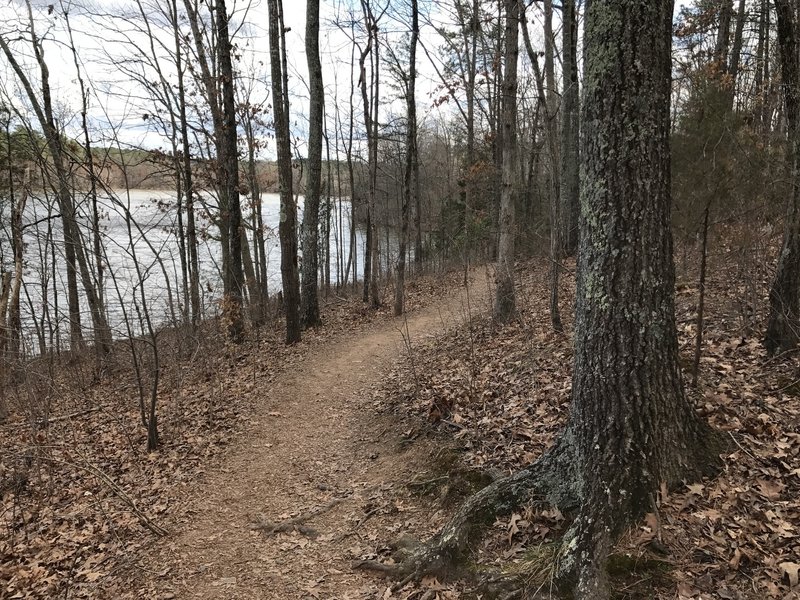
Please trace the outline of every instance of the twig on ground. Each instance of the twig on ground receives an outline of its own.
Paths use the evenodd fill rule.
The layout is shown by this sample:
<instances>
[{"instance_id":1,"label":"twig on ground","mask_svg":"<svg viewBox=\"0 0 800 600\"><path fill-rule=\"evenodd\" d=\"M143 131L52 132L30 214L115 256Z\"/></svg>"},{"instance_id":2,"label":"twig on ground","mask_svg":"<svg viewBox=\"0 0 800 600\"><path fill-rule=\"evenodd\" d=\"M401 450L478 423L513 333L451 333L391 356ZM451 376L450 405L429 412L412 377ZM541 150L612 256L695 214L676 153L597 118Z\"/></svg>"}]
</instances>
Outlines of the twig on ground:
<instances>
[{"instance_id":1,"label":"twig on ground","mask_svg":"<svg viewBox=\"0 0 800 600\"><path fill-rule=\"evenodd\" d=\"M739 449L747 455L758 462L767 463L765 460L758 457L754 455L743 446L736 438L732 431L728 431L729 435Z\"/></svg>"},{"instance_id":2,"label":"twig on ground","mask_svg":"<svg viewBox=\"0 0 800 600\"><path fill-rule=\"evenodd\" d=\"M98 406L68 414L57 416L37 419L36 423L38 427L57 422L67 420L100 411L104 407Z\"/></svg>"},{"instance_id":3,"label":"twig on ground","mask_svg":"<svg viewBox=\"0 0 800 600\"><path fill-rule=\"evenodd\" d=\"M76 465L79 467L93 474L110 488L118 498L128 505L143 526L156 535L163 537L168 535L168 531L155 523L140 510L133 499L115 482L110 477L97 467L87 462L83 465Z\"/></svg>"},{"instance_id":4,"label":"twig on ground","mask_svg":"<svg viewBox=\"0 0 800 600\"><path fill-rule=\"evenodd\" d=\"M428 488L440 482L446 481L450 479L449 474L444 476L438 477L432 479L419 481L412 481L406 484L406 487L412 489L423 489Z\"/></svg>"}]
</instances>

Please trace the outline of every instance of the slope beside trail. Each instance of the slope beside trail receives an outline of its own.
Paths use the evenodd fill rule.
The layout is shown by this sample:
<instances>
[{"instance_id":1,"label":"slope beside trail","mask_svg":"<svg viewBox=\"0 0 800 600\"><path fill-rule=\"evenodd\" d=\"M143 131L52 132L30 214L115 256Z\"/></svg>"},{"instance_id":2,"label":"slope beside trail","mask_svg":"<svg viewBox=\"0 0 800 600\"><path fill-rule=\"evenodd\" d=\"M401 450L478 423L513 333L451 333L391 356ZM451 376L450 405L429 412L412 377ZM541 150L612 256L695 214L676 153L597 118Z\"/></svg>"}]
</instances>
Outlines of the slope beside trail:
<instances>
[{"instance_id":1,"label":"slope beside trail","mask_svg":"<svg viewBox=\"0 0 800 600\"><path fill-rule=\"evenodd\" d=\"M377 410L375 394L391 365L406 359L408 339L412 345L486 309L488 284L485 271L476 272L469 287L456 290L436 305L380 324L366 331L337 338L310 352L294 369L281 375L270 388L253 391L261 395L251 426L228 452L220 465L192 490L185 516L170 538L155 546L134 595L140 598L268 599L275 598L363 599L383 598L389 584L376 575L352 570L351 564L402 534L427 535L436 502L410 495L405 484L429 470L438 448L424 438L406 446L403 442L403 426ZM269 532L269 527L300 517L286 532Z\"/></svg>"}]
</instances>

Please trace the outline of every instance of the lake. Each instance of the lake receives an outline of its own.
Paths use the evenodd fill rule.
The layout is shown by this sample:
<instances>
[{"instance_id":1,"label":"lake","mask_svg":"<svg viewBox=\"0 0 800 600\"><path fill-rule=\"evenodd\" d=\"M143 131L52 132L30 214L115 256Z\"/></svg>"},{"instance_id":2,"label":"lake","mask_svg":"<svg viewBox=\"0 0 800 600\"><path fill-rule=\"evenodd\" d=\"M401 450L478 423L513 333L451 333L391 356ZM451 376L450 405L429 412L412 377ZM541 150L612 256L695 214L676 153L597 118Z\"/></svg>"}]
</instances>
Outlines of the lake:
<instances>
[{"instance_id":1,"label":"lake","mask_svg":"<svg viewBox=\"0 0 800 600\"><path fill-rule=\"evenodd\" d=\"M134 335L141 332L137 315L143 291L153 318L158 324L171 323L180 313L180 306L169 307L170 290L174 302L182 301L182 287L174 192L132 190L100 198L102 236L106 263L104 286L107 314L115 337L128 336L125 318L133 324ZM29 200L24 216L25 265L21 306L26 352L36 353L36 328L51 322L63 348L68 345L69 324L67 315L66 274L60 218L48 218L48 198L38 197ZM221 254L216 230L203 215L204 211L197 205L198 251L202 304L205 317L218 314L218 301L222 293ZM268 285L270 296L281 289L280 250L277 230L280 217L279 195L263 194L262 202L267 258ZM339 271L338 248L340 238L344 240L343 252L345 264L349 247L350 202L331 200L330 281L335 286ZM359 272L363 269L364 231L359 228L356 233ZM78 210L84 234L88 231L88 202L82 202ZM82 322L87 338L91 338L91 318L84 300ZM7 240L3 240L2 257L6 269L11 258ZM397 256L386 256L385 248L381 256L384 268L395 261ZM298 222L302 219L303 200L300 196ZM9 215L3 214L0 218L6 228ZM48 234L55 242L48 252ZM131 216L131 236L125 213ZM135 254L139 264L138 273L133 258ZM242 198L243 206L250 203Z\"/></svg>"}]
</instances>

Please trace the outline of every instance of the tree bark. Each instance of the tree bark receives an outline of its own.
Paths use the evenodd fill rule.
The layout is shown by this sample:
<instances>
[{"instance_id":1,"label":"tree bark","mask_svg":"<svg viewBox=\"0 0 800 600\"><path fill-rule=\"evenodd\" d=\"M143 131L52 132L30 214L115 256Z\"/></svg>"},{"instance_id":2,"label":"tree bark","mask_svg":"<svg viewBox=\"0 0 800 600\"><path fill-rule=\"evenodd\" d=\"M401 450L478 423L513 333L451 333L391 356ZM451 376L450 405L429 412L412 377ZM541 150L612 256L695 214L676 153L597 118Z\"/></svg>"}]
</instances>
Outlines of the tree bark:
<instances>
[{"instance_id":1,"label":"tree bark","mask_svg":"<svg viewBox=\"0 0 800 600\"><path fill-rule=\"evenodd\" d=\"M560 228L561 245L560 252L562 256L571 256L575 254L578 244L579 186L579 92L577 54L577 32L578 26L575 0L564 0L562 4L563 16L562 30L563 84L561 111L561 143Z\"/></svg>"},{"instance_id":2,"label":"tree bark","mask_svg":"<svg viewBox=\"0 0 800 600\"><path fill-rule=\"evenodd\" d=\"M229 250L228 263L224 275L228 281L226 297L223 304L225 311L229 339L237 343L243 341L244 331L243 299L242 232L242 218L239 189L238 144L232 59L232 46L229 36L228 17L225 0L215 0L216 22L217 50L221 83L222 107L221 128L215 132L215 137L222 138L218 142L218 150L225 150L217 157L222 177L221 185L227 205L227 219L223 219L223 226L227 220Z\"/></svg>"},{"instance_id":3,"label":"tree bark","mask_svg":"<svg viewBox=\"0 0 800 600\"><path fill-rule=\"evenodd\" d=\"M499 227L498 263L496 273L496 295L494 311L494 319L500 322L506 322L514 316L516 307L514 283L516 175L517 171L517 68L519 49L518 39L520 10L518 0L505 0L505 74L503 84L502 143L502 177Z\"/></svg>"},{"instance_id":4,"label":"tree bark","mask_svg":"<svg viewBox=\"0 0 800 600\"><path fill-rule=\"evenodd\" d=\"M395 316L401 315L404 311L405 276L406 266L406 252L409 223L409 213L412 201L417 208L417 246L421 245L419 235L419 198L417 144L416 85L416 51L419 33L419 25L418 4L417 0L411 0L411 36L409 48L409 67L406 92L407 122L403 193L401 212L401 224L395 293L394 312Z\"/></svg>"},{"instance_id":5,"label":"tree bark","mask_svg":"<svg viewBox=\"0 0 800 600\"><path fill-rule=\"evenodd\" d=\"M285 74L283 70L283 59L286 52L283 35L283 23L282 0L268 0L270 55L274 121L278 160L279 189L280 197L280 216L279 233L281 252L281 267L286 325L286 344L298 343L301 338L301 327L299 309L300 294L297 261L297 208L293 194L293 188L287 90L285 88Z\"/></svg>"},{"instance_id":6,"label":"tree bark","mask_svg":"<svg viewBox=\"0 0 800 600\"><path fill-rule=\"evenodd\" d=\"M670 218L670 179L669 124L672 0L660 0L637 6L623 0L593 3L587 22L588 59L582 123L586 129L583 139L585 187L583 191L575 338L575 360L570 425L574 430L579 469L582 476L581 508L574 525L575 541L566 563L577 575L576 598L596 600L609 597L604 564L614 539L651 508L650 498L662 482L672 485L718 464L712 431L697 417L685 394L679 365L674 310L674 272Z\"/></svg>"},{"instance_id":7,"label":"tree bark","mask_svg":"<svg viewBox=\"0 0 800 600\"><path fill-rule=\"evenodd\" d=\"M783 242L774 279L769 294L769 318L764 343L770 353L789 350L797 347L800 340L800 135L798 119L800 108L800 66L798 59L797 34L797 22L790 0L776 0L779 51L781 62L782 85L787 116L792 188L788 203Z\"/></svg>"},{"instance_id":8,"label":"tree bark","mask_svg":"<svg viewBox=\"0 0 800 600\"><path fill-rule=\"evenodd\" d=\"M717 32L717 37L714 50L715 58L718 63L718 69L723 73L727 72L730 43L730 24L733 11L732 0L718 0L718 4L719 24Z\"/></svg>"},{"instance_id":9,"label":"tree bark","mask_svg":"<svg viewBox=\"0 0 800 600\"><path fill-rule=\"evenodd\" d=\"M322 140L324 93L322 69L319 53L319 0L307 0L306 17L306 36L305 43L309 77L310 102L309 106L308 175L302 226L302 263L301 319L304 327L315 327L321 323L318 295L318 269L319 215L322 169Z\"/></svg>"}]
</instances>

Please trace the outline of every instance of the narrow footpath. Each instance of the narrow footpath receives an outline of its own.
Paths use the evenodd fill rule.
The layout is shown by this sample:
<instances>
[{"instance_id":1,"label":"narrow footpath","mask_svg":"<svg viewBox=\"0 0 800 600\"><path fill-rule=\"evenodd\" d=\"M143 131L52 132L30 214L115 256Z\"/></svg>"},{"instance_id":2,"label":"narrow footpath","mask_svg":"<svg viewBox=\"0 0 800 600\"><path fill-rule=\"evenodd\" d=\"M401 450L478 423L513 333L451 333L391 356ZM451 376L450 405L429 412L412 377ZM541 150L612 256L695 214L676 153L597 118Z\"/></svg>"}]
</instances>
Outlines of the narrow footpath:
<instances>
[{"instance_id":1,"label":"narrow footpath","mask_svg":"<svg viewBox=\"0 0 800 600\"><path fill-rule=\"evenodd\" d=\"M361 333L340 337L310 352L297 368L280 376L270 389L262 389L252 427L238 439L218 468L210 472L191 493L188 516L171 537L157 545L144 568L145 575L136 592L136 598L185 599L383 599L390 583L375 574L353 571L351 563L379 549L382 544L404 534L426 535L438 517L436 501L411 495L405 485L427 471L438 448L423 437L410 444L403 444L403 428L393 417L379 412L377 391L386 372L406 358L409 340L413 352L414 345L487 309L487 278L483 270L474 272L470 288L460 288L434 306L377 325Z\"/></svg>"}]
</instances>

